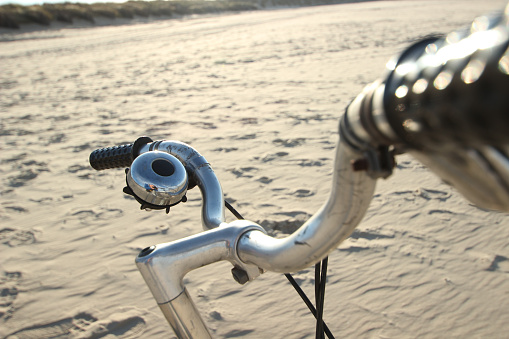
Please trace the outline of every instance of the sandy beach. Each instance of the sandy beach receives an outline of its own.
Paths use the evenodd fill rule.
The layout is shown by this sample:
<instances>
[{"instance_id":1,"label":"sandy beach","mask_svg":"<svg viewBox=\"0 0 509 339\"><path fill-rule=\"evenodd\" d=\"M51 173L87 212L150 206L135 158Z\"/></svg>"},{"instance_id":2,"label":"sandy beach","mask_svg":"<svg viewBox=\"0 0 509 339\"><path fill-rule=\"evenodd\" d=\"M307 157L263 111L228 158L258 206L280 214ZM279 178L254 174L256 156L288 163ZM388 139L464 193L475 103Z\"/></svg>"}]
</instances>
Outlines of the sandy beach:
<instances>
[{"instance_id":1,"label":"sandy beach","mask_svg":"<svg viewBox=\"0 0 509 339\"><path fill-rule=\"evenodd\" d=\"M88 163L89 154L96 148L132 142L140 136L183 141L193 146L213 165L227 198L246 218L262 224L271 234L284 236L294 230L323 205L329 191L334 150L338 137L338 121L348 103L364 86L382 76L385 63L411 42L430 33L446 33L469 24L476 16L505 8L506 1L407 1L401 0L270 10L96 27L57 27L50 29L0 33L0 338L174 338L173 334L133 262L139 251L148 246L174 240L202 231L200 216L201 197L197 188L188 192L189 201L172 209L169 215L159 211L140 211L138 203L121 192L125 182L124 169L95 172ZM324 318L336 338L507 338L509 331L509 215L478 209L409 155L400 156L394 175L378 182L376 192L365 218L352 236L330 255ZM283 275L268 272L242 287L232 279L228 262L193 271L184 281L215 338L314 338L315 320ZM314 272L312 268L295 274L295 278L311 297L313 293Z\"/></svg>"}]
</instances>

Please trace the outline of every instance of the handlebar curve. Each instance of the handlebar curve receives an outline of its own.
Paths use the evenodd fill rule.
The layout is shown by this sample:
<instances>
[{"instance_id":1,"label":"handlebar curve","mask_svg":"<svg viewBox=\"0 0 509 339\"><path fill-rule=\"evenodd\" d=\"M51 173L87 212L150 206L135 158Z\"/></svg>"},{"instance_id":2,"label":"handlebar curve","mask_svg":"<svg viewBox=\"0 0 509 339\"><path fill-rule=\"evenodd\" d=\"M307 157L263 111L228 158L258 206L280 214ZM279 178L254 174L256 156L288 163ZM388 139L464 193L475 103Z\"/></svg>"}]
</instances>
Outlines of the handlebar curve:
<instances>
[{"instance_id":1,"label":"handlebar curve","mask_svg":"<svg viewBox=\"0 0 509 339\"><path fill-rule=\"evenodd\" d=\"M509 95L509 5L503 15L478 17L470 29L452 33L443 38L427 38L413 45L389 64L386 77L370 85L349 105L340 121L340 138L336 150L331 192L325 204L294 233L282 240L267 236L259 225L248 221L225 222L223 193L220 184L207 161L188 145L174 141L147 142L138 145L132 157L149 151L162 151L174 155L183 163L190 176L200 188L204 199L202 215L205 232L169 243L153 246L142 251L136 260L139 269L163 312L179 337L184 338L211 337L182 283L183 276L191 270L225 259L246 272L247 282L265 270L288 273L307 268L325 257L350 235L363 218L373 195L377 179L391 175L394 166L393 155L409 152L480 207L509 211ZM119 164L125 165L129 146L122 148Z\"/></svg>"},{"instance_id":2,"label":"handlebar curve","mask_svg":"<svg viewBox=\"0 0 509 339\"><path fill-rule=\"evenodd\" d=\"M166 152L176 157L181 161L188 172L191 179L199 188L201 192L203 201L202 204L202 225L205 231L219 226L225 222L225 212L224 195L221 185L210 164L202 155L189 145L178 141L167 141L163 140L147 144L139 150L142 152L155 151Z\"/></svg>"},{"instance_id":3,"label":"handlebar curve","mask_svg":"<svg viewBox=\"0 0 509 339\"><path fill-rule=\"evenodd\" d=\"M416 42L386 64L386 74L382 80L367 87L363 93L356 100L362 99L362 107L355 107L359 112L346 112L352 117L358 115L352 122L353 134L366 143L392 145L428 152L467 146L477 147L487 144L497 146L509 144L509 117L507 113L509 109L509 22L509 4L504 13L481 16L475 19L469 27L453 32L442 37L428 37Z\"/></svg>"},{"instance_id":4,"label":"handlebar curve","mask_svg":"<svg viewBox=\"0 0 509 339\"><path fill-rule=\"evenodd\" d=\"M291 235L282 239L276 239L257 231L248 232L239 240L238 249L240 259L247 263L252 263L265 270L286 273L298 271L307 268L322 259L348 237L362 219L371 201L375 187L376 180L363 171L357 171L351 163L363 156L344 143L339 141L335 159L332 188L327 202L310 219Z\"/></svg>"},{"instance_id":5,"label":"handlebar curve","mask_svg":"<svg viewBox=\"0 0 509 339\"><path fill-rule=\"evenodd\" d=\"M376 175L380 155L378 149L391 149L396 153L410 153L475 204L484 208L509 212L509 95L509 4L504 13L477 17L469 28L451 33L441 38L427 38L414 44L388 63L386 77L368 86L348 107L341 123L341 135L346 142L356 149L370 150L375 156L367 170Z\"/></svg>"},{"instance_id":6,"label":"handlebar curve","mask_svg":"<svg viewBox=\"0 0 509 339\"><path fill-rule=\"evenodd\" d=\"M204 231L218 227L225 222L225 216L224 197L221 185L210 164L199 152L189 145L182 142L169 140L155 141L147 137L140 137L133 144L129 144L104 148L93 151L90 155L89 161L92 167L97 170L124 167L129 167L135 158L142 154L152 151L158 151L165 152L174 156L183 164L189 176L193 186L197 185L201 192L203 201L202 208L202 224Z\"/></svg>"}]
</instances>

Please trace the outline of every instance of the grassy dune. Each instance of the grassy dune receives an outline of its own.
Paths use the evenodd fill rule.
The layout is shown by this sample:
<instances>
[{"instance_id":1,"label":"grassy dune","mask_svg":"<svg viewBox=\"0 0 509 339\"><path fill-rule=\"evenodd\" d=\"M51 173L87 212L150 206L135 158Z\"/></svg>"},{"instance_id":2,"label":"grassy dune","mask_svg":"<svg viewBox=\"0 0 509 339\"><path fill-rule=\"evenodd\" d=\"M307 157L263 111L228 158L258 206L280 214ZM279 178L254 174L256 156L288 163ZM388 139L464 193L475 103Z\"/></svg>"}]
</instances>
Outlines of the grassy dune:
<instances>
[{"instance_id":1,"label":"grassy dune","mask_svg":"<svg viewBox=\"0 0 509 339\"><path fill-rule=\"evenodd\" d=\"M124 3L96 3L92 4L72 3L49 4L26 6L12 4L0 6L0 27L16 29L25 24L36 24L47 26L56 21L72 24L74 20L84 20L95 24L95 18L101 17L110 19L121 18L131 19L135 17L170 17L176 15L204 14L231 11L255 10L261 7L272 6L303 6L342 2L346 1L322 0L231 0L205 1L201 0L181 1L128 1Z\"/></svg>"},{"instance_id":2,"label":"grassy dune","mask_svg":"<svg viewBox=\"0 0 509 339\"><path fill-rule=\"evenodd\" d=\"M202 14L226 11L241 11L258 9L254 3L238 1L130 1L123 3L96 3L92 4L72 3L49 4L26 6L12 4L0 6L0 27L19 29L21 25L32 23L47 26L56 21L67 23L73 23L74 20L84 20L94 24L96 17L112 18L111 19L119 18L150 17L148 16L161 17L170 17L176 15Z\"/></svg>"}]
</instances>

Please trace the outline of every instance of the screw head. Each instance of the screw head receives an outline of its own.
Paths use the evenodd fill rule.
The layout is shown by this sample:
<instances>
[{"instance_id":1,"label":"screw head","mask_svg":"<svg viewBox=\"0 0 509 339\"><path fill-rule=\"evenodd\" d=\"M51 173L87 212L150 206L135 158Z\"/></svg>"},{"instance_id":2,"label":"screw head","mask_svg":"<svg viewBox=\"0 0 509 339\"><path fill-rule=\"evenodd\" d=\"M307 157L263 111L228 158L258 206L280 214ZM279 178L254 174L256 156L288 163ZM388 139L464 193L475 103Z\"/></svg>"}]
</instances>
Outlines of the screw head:
<instances>
[{"instance_id":1,"label":"screw head","mask_svg":"<svg viewBox=\"0 0 509 339\"><path fill-rule=\"evenodd\" d=\"M360 158L362 159L353 160L351 163L353 171L364 171L368 170L369 166L369 163L367 159L365 158Z\"/></svg>"},{"instance_id":2,"label":"screw head","mask_svg":"<svg viewBox=\"0 0 509 339\"><path fill-rule=\"evenodd\" d=\"M231 271L234 279L237 282L242 285L248 282L249 281L249 277L246 271L239 267L235 266L236 267L233 267Z\"/></svg>"},{"instance_id":3,"label":"screw head","mask_svg":"<svg viewBox=\"0 0 509 339\"><path fill-rule=\"evenodd\" d=\"M153 245L154 246L147 247L142 250L139 254L138 257L143 257L151 253L155 250L156 247Z\"/></svg>"}]
</instances>

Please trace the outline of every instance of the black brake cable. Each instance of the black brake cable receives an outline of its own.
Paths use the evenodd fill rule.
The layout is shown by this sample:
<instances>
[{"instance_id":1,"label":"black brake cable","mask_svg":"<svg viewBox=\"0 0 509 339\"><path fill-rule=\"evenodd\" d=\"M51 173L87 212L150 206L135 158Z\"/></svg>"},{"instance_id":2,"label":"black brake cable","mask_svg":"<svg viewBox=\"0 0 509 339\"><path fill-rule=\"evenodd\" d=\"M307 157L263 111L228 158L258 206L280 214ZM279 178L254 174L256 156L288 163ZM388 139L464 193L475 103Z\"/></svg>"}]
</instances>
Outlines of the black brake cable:
<instances>
[{"instance_id":1,"label":"black brake cable","mask_svg":"<svg viewBox=\"0 0 509 339\"><path fill-rule=\"evenodd\" d=\"M315 265L315 297L317 308L315 308L305 293L295 280L291 274L285 273L286 278L288 279L290 283L301 297L317 321L316 330L316 339L323 339L325 333L329 339L335 339L333 335L326 324L323 320L323 312L325 291L327 266L328 262L328 256ZM238 219L245 220L242 216L230 203L225 200L225 205L230 212Z\"/></svg>"},{"instance_id":2,"label":"black brake cable","mask_svg":"<svg viewBox=\"0 0 509 339\"><path fill-rule=\"evenodd\" d=\"M244 219L240 213L227 201L225 199L225 205L227 208L237 219L244 220Z\"/></svg>"},{"instance_id":3,"label":"black brake cable","mask_svg":"<svg viewBox=\"0 0 509 339\"><path fill-rule=\"evenodd\" d=\"M328 256L322 260L321 265L318 262L315 266L315 287L317 310L317 314L316 319L317 319L316 332L316 339L323 339L323 323L323 313L325 292L326 276L328 260ZM318 282L316 279L318 276Z\"/></svg>"}]
</instances>

